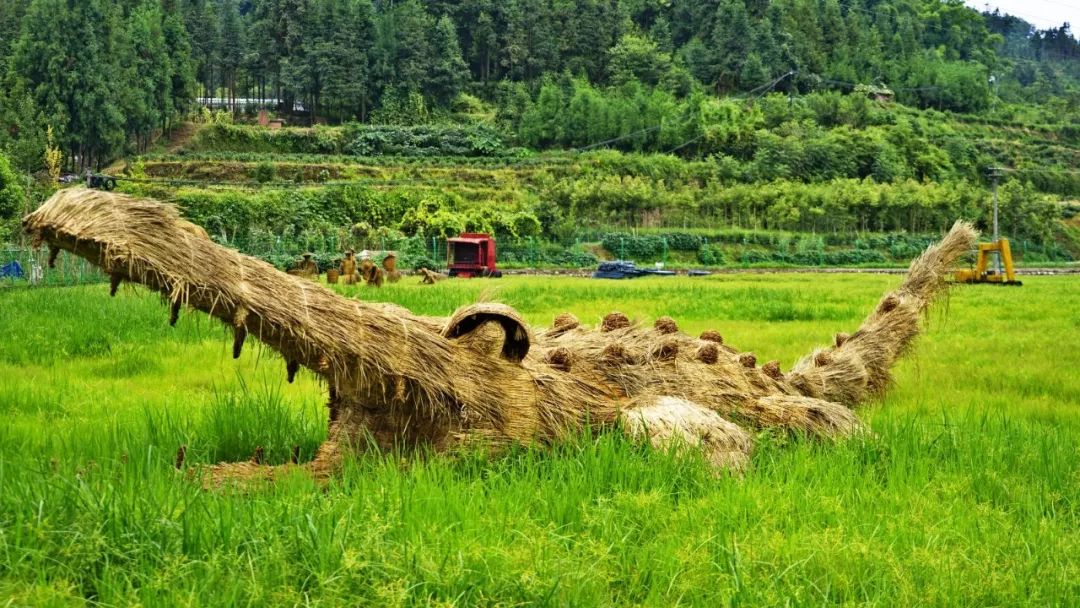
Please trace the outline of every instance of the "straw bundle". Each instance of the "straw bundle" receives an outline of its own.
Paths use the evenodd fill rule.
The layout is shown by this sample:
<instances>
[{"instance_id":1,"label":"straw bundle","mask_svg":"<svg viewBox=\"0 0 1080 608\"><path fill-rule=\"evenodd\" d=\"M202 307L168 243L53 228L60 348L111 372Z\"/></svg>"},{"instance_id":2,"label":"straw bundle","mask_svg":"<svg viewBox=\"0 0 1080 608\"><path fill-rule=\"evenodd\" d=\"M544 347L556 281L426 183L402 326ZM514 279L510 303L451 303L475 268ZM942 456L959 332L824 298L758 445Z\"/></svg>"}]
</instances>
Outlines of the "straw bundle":
<instances>
[{"instance_id":1,"label":"straw bundle","mask_svg":"<svg viewBox=\"0 0 1080 608\"><path fill-rule=\"evenodd\" d=\"M445 280L447 276L422 267L419 271L422 277L421 283L433 285L438 282Z\"/></svg>"},{"instance_id":2,"label":"straw bundle","mask_svg":"<svg viewBox=\"0 0 1080 608\"><path fill-rule=\"evenodd\" d=\"M806 358L785 376L774 362L758 368L755 355L732 350L715 331L696 338L680 333L674 320L663 318L650 328L640 327L618 312L605 318L599 331L585 328L571 315L560 316L551 330L534 332L513 309L493 303L464 307L447 320L419 316L401 307L346 299L314 283L277 271L267 264L218 245L192 230L171 205L83 188L60 191L23 222L36 241L77 253L110 273L114 287L123 281L137 282L163 294L175 315L185 306L208 313L232 328L237 357L249 333L283 355L290 378L302 366L327 383L331 436L314 461L298 467L321 478L336 470L344 453L370 444L383 449L424 445L443 451L478 439L491 444L555 442L588 426L600 430L622 425L629 435L657 445L697 445L716 466L739 468L746 463L752 443L747 429L773 428L821 437L843 437L861 431L861 424L848 408L887 388L890 367L917 335L920 316L940 289L954 259L968 249L976 235L969 225L958 223L944 239L913 263L907 281L884 299L857 332ZM275 468L252 462L220 465L211 471L212 483L234 478L274 478Z\"/></svg>"}]
</instances>

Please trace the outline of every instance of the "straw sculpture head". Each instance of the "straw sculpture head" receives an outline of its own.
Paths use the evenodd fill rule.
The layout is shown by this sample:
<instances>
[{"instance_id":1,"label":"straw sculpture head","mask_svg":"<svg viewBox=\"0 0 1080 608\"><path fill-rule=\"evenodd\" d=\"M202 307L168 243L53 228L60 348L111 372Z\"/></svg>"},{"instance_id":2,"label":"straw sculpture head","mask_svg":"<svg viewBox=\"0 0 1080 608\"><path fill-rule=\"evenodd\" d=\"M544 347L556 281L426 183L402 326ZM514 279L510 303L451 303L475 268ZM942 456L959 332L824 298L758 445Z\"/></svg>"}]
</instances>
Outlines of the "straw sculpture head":
<instances>
[{"instance_id":1,"label":"straw sculpture head","mask_svg":"<svg viewBox=\"0 0 1080 608\"><path fill-rule=\"evenodd\" d=\"M463 307L448 318L423 317L398 306L349 300L313 282L277 271L270 265L214 243L170 205L124 195L81 189L61 190L23 221L36 242L80 255L109 273L113 290L124 281L138 283L162 294L170 303L173 322L184 307L205 312L232 328L234 356L239 356L249 334L282 355L290 380L303 367L326 383L330 436L311 463L273 467L252 462L220 464L210 468L209 481L273 477L296 467L324 479L339 468L343 455L360 450L426 446L439 452L479 440L490 446L555 443L589 427L596 431L622 427L628 436L660 446L675 444L702 450L708 460L723 469L740 469L747 464L756 430L770 428L820 438L840 438L861 432L863 426L851 409L888 388L891 367L917 336L923 312L945 286L944 279L956 258L970 249L977 235L970 225L958 222L942 240L915 260L901 286L884 297L855 333L838 335L833 345L813 352L785 373L775 361L759 367L756 355L731 348L715 330L696 338L679 331L676 320L664 317L650 327L637 325L621 313L611 313L596 330L586 327L570 314L560 315L550 329L531 328L513 308L491 302Z\"/></svg>"}]
</instances>

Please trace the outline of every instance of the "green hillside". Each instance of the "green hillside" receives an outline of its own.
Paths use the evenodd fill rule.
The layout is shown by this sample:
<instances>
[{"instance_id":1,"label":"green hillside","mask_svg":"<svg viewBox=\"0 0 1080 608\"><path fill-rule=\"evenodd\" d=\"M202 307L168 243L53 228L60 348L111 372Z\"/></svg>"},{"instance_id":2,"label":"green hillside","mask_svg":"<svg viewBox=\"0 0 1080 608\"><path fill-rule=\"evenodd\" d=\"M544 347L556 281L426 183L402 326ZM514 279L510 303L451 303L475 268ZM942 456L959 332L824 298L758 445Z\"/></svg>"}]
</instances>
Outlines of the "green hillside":
<instances>
[{"instance_id":1,"label":"green hillside","mask_svg":"<svg viewBox=\"0 0 1080 608\"><path fill-rule=\"evenodd\" d=\"M366 0L135 0L122 3L0 0L6 19L0 32L0 151L17 180L0 211L8 236L17 233L16 218L50 191L61 172L108 169L142 181L122 183L124 189L175 200L220 240L260 255L284 258L311 247L331 256L346 244L391 244L438 253L431 241L463 229L492 230L503 240L511 263L591 265L597 256L622 255L628 235L663 235L630 248L644 262L671 257L688 264L893 264L959 217L989 227L990 168L999 169L1003 225L1028 263L1057 263L1080 255L1070 220L1076 214L1080 185L1080 45L1066 26L1040 31L1014 16L978 13L957 2L794 0L767 3L721 0L679 2L512 0L370 2ZM761 245L732 246L730 234L772 233ZM284 127L258 126L259 111Z\"/></svg>"}]
</instances>

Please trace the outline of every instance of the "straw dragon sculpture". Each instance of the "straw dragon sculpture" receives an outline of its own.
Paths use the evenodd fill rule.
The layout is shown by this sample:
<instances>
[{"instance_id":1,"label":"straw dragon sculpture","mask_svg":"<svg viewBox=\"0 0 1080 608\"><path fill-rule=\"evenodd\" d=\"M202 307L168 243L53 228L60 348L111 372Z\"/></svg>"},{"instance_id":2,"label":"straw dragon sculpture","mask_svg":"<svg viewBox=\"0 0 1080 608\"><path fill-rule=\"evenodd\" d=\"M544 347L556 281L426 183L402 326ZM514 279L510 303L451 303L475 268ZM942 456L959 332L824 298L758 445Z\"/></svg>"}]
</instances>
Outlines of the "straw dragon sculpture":
<instances>
[{"instance_id":1,"label":"straw dragon sculpture","mask_svg":"<svg viewBox=\"0 0 1080 608\"><path fill-rule=\"evenodd\" d=\"M785 373L775 361L759 366L753 354L731 349L715 331L696 338L680 332L672 319L660 318L653 327L638 327L618 312L607 316L599 329L586 329L572 315L560 315L550 329L531 328L511 307L488 303L465 306L448 319L419 316L399 306L358 302L210 241L201 229L181 218L174 206L124 195L71 188L59 192L22 222L38 244L80 255L110 274L113 294L123 281L140 283L162 294L170 304L173 323L184 306L205 312L233 329L233 354L238 357L249 334L283 355L290 382L301 366L318 376L329 387L329 436L311 463L271 466L250 462L219 464L209 468L210 484L234 479L271 478L298 467L323 480L335 472L348 450L427 446L439 452L476 440L495 446L516 443L552 443L587 428L602 429L621 426L629 436L658 445L697 445L717 468L739 469L747 463L756 429L776 428L819 437L845 437L862 431L862 424L850 409L887 389L890 368L918 335L921 314L945 285L943 279L956 258L970 248L977 235L970 225L958 222L939 244L928 248L912 265L901 286L884 297L855 333L837 335L833 346L815 351Z\"/></svg>"}]
</instances>

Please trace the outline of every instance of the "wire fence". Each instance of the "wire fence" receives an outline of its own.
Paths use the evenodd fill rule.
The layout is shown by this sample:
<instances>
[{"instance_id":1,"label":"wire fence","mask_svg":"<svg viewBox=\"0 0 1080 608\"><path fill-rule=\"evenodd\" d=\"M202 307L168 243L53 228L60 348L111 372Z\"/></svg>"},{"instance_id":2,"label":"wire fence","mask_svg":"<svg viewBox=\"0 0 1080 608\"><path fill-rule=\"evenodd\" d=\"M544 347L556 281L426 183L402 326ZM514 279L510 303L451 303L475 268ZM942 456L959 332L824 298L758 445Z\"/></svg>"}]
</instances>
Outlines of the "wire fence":
<instances>
[{"instance_id":1,"label":"wire fence","mask_svg":"<svg viewBox=\"0 0 1080 608\"><path fill-rule=\"evenodd\" d=\"M106 282L107 278L99 269L80 257L64 252L58 254L53 267L48 267L48 248L33 249L29 247L14 245L5 245L0 251L0 288L23 287L45 287L70 286Z\"/></svg>"},{"instance_id":2,"label":"wire fence","mask_svg":"<svg viewBox=\"0 0 1080 608\"><path fill-rule=\"evenodd\" d=\"M246 253L267 261L279 268L286 269L298 264L303 253L311 253L321 269L335 267L345 251L352 249L359 255L366 254L378 262L387 252L395 252L400 269L410 270L422 267L445 271L449 264L448 240L444 237L398 237L344 238L332 234L322 235L307 235L295 241L284 238L264 239L242 245L226 242L222 244L240 249ZM510 267L592 267L597 261L596 255L585 252L580 239L568 244L553 243L544 239L530 237L520 239L496 238L498 264Z\"/></svg>"}]
</instances>

